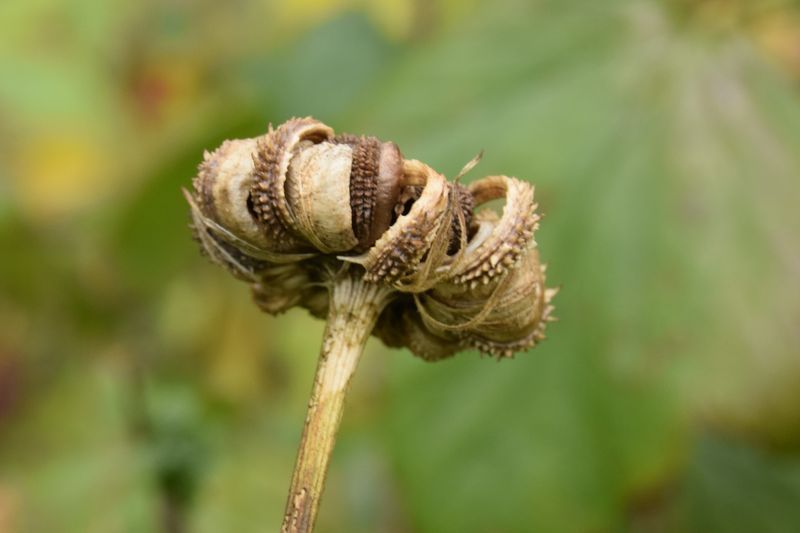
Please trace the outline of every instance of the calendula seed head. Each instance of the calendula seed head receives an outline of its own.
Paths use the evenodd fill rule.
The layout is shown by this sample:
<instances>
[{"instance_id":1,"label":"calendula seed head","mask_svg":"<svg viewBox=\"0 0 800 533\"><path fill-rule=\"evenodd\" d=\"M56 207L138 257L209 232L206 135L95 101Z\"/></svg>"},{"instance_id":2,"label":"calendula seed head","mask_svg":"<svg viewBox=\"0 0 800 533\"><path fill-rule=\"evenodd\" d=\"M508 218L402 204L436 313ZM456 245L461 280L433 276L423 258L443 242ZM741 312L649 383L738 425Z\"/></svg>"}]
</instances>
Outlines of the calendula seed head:
<instances>
[{"instance_id":1,"label":"calendula seed head","mask_svg":"<svg viewBox=\"0 0 800 533\"><path fill-rule=\"evenodd\" d=\"M192 223L196 237L207 256L250 284L257 304L268 313L278 313L299 304L316 316L325 316L329 302L326 287L346 268L359 269L364 282L388 286L396 293L379 317L374 333L391 346L405 346L425 360L438 360L470 347L499 358L530 348L544 338L544 327L552 318L553 289L546 289L544 272L533 237L539 221L531 185L507 176L488 176L467 186L447 181L445 177L420 161L404 159L396 144L371 137L334 133L331 128L309 117L290 120L258 138L228 141L204 158L188 199L192 208ZM483 205L496 198L506 202L500 215ZM476 164L477 157L462 173Z\"/></svg>"}]
</instances>

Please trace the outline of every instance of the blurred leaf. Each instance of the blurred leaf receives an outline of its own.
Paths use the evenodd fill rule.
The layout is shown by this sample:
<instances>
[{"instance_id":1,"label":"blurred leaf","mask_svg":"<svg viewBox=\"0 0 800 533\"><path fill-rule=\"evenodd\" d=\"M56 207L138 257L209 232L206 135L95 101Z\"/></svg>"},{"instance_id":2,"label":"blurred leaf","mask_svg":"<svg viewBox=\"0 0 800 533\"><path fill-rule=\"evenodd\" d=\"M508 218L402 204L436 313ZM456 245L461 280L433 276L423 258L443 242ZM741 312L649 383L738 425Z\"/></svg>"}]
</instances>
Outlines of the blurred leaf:
<instances>
[{"instance_id":1,"label":"blurred leaf","mask_svg":"<svg viewBox=\"0 0 800 533\"><path fill-rule=\"evenodd\" d=\"M279 107L285 117L313 115L324 120L330 120L341 115L365 96L376 78L391 66L395 55L394 51L363 15L348 13L336 17L298 37L296 41L276 51L273 56L266 59L254 58L241 66L248 86L258 100L266 100ZM277 123L282 119L274 116L269 119Z\"/></svg>"},{"instance_id":2,"label":"blurred leaf","mask_svg":"<svg viewBox=\"0 0 800 533\"><path fill-rule=\"evenodd\" d=\"M0 461L3 465L0 483L17 487L18 523L21 531L107 532L124 531L153 531L155 514L147 468L147 456L144 450L131 445L127 438L125 421L120 417L123 389L119 374L111 367L97 367L93 371L65 372L25 410L12 427L5 427L0 450Z\"/></svg>"},{"instance_id":3,"label":"blurred leaf","mask_svg":"<svg viewBox=\"0 0 800 533\"><path fill-rule=\"evenodd\" d=\"M746 533L754 531L780 533L797 530L800 526L800 463L798 459L771 455L745 444L710 436L699 441L693 456L686 479L680 488L676 498L677 503L670 517L671 531L690 533Z\"/></svg>"}]
</instances>

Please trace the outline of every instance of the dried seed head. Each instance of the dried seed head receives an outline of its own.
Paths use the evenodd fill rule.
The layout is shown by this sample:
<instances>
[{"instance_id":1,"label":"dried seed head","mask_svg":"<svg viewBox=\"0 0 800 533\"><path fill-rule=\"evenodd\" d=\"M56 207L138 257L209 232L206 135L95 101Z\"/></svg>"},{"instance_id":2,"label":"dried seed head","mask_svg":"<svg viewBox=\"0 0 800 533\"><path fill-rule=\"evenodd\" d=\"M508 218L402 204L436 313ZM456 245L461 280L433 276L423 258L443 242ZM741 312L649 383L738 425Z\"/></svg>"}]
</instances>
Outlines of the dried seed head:
<instances>
[{"instance_id":1,"label":"dried seed head","mask_svg":"<svg viewBox=\"0 0 800 533\"><path fill-rule=\"evenodd\" d=\"M290 120L259 138L227 141L202 162L189 199L195 236L208 256L251 285L256 302L265 312L278 313L298 304L317 316L325 316L329 305L327 288L342 270L342 262L360 264L365 282L392 286L397 296L381 313L374 333L390 346L405 346L425 360L438 360L470 347L500 358L530 347L543 338L544 325L551 319L553 290L547 288L533 237L539 221L530 184L505 176L489 176L466 187L448 180L421 161L404 160L396 144L369 137L335 135L332 129L312 118ZM482 206L493 199L506 200L501 215Z\"/></svg>"}]
</instances>

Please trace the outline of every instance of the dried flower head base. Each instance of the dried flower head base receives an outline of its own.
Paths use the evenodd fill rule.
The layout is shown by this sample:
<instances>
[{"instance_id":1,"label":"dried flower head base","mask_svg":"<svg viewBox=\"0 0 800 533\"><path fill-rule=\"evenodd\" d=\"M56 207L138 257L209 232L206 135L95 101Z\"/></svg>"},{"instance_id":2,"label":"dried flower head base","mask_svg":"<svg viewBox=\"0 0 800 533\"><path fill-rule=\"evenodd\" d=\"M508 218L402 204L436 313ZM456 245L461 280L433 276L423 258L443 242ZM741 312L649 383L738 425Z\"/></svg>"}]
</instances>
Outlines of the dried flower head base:
<instances>
[{"instance_id":1,"label":"dried flower head base","mask_svg":"<svg viewBox=\"0 0 800 533\"><path fill-rule=\"evenodd\" d=\"M306 308L316 317L327 317L326 331L283 524L282 531L308 531L312 530L347 387L368 337L373 333L389 346L404 347L428 361L440 360L470 347L497 358L507 358L542 341L546 323L551 320L553 290L545 287L545 273L533 237L539 221L532 185L508 176L488 176L464 187L458 180L478 162L473 159L452 182L422 162L404 159L396 144L371 137L335 134L331 128L311 118L292 119L256 139L229 140L212 153L206 153L191 193L185 193L190 205L194 236L207 256L250 285L257 305L266 312L274 315L297 305ZM500 214L485 205L494 200L505 200Z\"/></svg>"}]
</instances>

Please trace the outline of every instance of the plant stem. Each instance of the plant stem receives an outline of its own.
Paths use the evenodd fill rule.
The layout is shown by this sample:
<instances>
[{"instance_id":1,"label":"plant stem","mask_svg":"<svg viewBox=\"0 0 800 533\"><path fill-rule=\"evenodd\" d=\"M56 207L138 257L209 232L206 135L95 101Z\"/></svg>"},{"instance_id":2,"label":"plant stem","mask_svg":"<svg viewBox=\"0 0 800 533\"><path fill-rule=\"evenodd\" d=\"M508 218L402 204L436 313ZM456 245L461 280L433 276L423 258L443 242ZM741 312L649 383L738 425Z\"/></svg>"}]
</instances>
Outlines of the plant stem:
<instances>
[{"instance_id":1,"label":"plant stem","mask_svg":"<svg viewBox=\"0 0 800 533\"><path fill-rule=\"evenodd\" d=\"M346 274L335 280L331 293L328 317L319 360L288 497L281 532L286 533L306 533L312 531L315 523L328 466L342 414L347 389L367 340L383 307L388 303L391 292L390 288L365 282L359 278Z\"/></svg>"}]
</instances>

